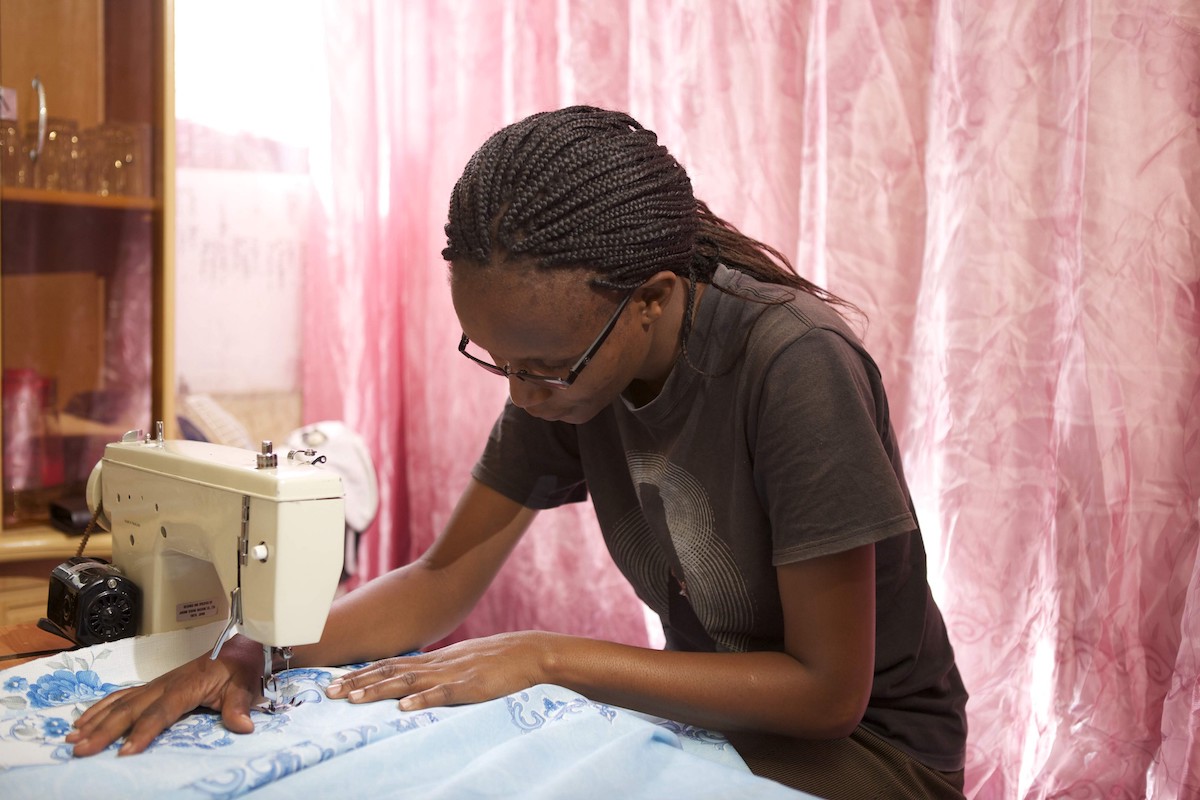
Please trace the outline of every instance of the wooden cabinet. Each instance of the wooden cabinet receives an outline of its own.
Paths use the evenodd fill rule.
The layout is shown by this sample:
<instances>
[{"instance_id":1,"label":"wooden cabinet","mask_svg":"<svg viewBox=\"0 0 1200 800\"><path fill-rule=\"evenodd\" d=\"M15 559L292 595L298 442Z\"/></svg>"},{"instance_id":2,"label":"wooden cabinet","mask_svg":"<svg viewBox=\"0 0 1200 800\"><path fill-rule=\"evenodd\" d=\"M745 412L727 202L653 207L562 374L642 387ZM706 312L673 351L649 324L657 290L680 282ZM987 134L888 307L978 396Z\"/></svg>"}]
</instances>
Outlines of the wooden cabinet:
<instances>
[{"instance_id":1,"label":"wooden cabinet","mask_svg":"<svg viewBox=\"0 0 1200 800\"><path fill-rule=\"evenodd\" d=\"M0 165L0 360L3 371L2 429L4 518L0 533L0 625L22 622L44 614L48 574L56 563L76 553L80 537L51 525L50 508L81 497L86 480L106 444L132 428L151 429L154 420L164 420L173 434L172 294L174 127L171 0L0 0L0 84L5 90L5 146L17 141ZM86 553L107 557L112 543L105 533L90 538Z\"/></svg>"}]
</instances>

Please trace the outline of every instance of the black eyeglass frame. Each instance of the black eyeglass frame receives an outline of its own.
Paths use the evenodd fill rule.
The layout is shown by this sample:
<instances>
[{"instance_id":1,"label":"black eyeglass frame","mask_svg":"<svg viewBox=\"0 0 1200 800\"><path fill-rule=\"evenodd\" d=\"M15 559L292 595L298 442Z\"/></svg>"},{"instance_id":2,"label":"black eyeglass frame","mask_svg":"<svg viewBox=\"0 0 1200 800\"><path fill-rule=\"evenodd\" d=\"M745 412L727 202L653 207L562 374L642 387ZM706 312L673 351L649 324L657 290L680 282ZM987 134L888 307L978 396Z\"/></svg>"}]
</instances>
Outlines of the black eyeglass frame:
<instances>
[{"instance_id":1,"label":"black eyeglass frame","mask_svg":"<svg viewBox=\"0 0 1200 800\"><path fill-rule=\"evenodd\" d=\"M460 353L489 372L504 377L515 377L524 381L532 381L559 388L569 388L577 379L579 375L596 354L615 327L621 315L633 296L633 292L629 292L620 302L613 314L593 343L570 369L565 377L548 376L530 372L524 369L513 371L508 365L502 366L480 359L465 350L470 341L464 331L457 348Z\"/></svg>"}]
</instances>

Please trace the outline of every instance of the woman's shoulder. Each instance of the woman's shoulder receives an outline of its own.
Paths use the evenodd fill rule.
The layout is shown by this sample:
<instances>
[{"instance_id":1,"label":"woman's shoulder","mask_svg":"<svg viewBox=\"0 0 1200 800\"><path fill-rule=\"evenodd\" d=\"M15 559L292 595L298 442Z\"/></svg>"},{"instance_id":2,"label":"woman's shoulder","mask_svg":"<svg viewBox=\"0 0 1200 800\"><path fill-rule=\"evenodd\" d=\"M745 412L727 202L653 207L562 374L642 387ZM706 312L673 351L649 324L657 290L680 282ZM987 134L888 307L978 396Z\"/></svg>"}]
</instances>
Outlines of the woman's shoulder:
<instances>
[{"instance_id":1,"label":"woman's shoulder","mask_svg":"<svg viewBox=\"0 0 1200 800\"><path fill-rule=\"evenodd\" d=\"M798 288L759 281L752 276L725 268L714 282L721 293L725 312L719 327L726 331L741 329L745 332L738 338L745 342L746 355L769 358L803 341L802 347L820 349L850 349L870 361L870 356L859 337L838 310L822 299Z\"/></svg>"}]
</instances>

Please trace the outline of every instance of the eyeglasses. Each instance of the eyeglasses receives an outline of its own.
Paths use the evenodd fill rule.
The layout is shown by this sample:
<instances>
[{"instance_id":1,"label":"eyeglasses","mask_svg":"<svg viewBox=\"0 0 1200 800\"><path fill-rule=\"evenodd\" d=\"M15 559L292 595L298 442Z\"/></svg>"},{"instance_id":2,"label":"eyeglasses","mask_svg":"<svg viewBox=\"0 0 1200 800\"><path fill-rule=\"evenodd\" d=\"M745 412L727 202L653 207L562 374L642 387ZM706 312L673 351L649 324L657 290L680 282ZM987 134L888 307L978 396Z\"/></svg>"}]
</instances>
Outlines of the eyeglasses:
<instances>
[{"instance_id":1,"label":"eyeglasses","mask_svg":"<svg viewBox=\"0 0 1200 800\"><path fill-rule=\"evenodd\" d=\"M566 388L572 385L586 366L598 351L615 326L620 316L630 301L633 293L629 292L621 301L615 311L593 343L570 369L565 377L547 376L523 370L513 371L508 365L502 366L483 360L469 353L466 349L470 341L466 334L462 335L458 348L459 352L475 363L491 373L505 377L515 377L521 380L535 382L560 388Z\"/></svg>"}]
</instances>

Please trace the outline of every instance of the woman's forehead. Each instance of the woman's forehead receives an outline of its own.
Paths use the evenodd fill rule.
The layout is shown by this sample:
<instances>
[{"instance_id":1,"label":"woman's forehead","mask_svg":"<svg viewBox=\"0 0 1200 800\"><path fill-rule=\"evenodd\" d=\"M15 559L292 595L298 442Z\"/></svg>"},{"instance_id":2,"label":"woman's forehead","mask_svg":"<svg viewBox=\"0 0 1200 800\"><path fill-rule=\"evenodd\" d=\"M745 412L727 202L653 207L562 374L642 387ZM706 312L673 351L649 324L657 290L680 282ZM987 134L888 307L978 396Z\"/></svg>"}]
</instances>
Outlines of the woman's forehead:
<instances>
[{"instance_id":1,"label":"woman's forehead","mask_svg":"<svg viewBox=\"0 0 1200 800\"><path fill-rule=\"evenodd\" d=\"M481 346L511 356L570 355L578 345L574 340L588 331L605 309L597 290L588 283L590 273L582 270L551 270L515 271L478 268L452 270L451 286L454 306L464 332Z\"/></svg>"},{"instance_id":2,"label":"woman's forehead","mask_svg":"<svg viewBox=\"0 0 1200 800\"><path fill-rule=\"evenodd\" d=\"M470 298L472 305L479 303L502 304L532 312L577 307L584 308L595 303L596 290L591 286L592 273L584 269L572 268L553 269L488 265L457 267L451 271L451 288L455 297Z\"/></svg>"}]
</instances>

